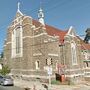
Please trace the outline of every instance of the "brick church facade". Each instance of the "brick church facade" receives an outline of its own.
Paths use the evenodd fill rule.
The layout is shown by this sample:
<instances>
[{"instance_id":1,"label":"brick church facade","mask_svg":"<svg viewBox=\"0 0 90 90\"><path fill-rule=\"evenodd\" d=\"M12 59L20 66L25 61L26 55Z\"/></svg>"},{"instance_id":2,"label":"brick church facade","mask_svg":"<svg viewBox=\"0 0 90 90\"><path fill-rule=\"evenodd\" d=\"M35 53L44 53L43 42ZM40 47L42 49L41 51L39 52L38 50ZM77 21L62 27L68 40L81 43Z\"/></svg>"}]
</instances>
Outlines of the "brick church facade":
<instances>
[{"instance_id":1,"label":"brick church facade","mask_svg":"<svg viewBox=\"0 0 90 90\"><path fill-rule=\"evenodd\" d=\"M4 48L4 64L8 65L11 70L11 74L15 76L20 76L24 77L37 78L35 77L44 78L42 79L48 78L47 69L47 60L50 60L50 62L52 69L52 73L51 77L54 78L55 78L55 73L57 73L64 74L67 79L72 81L81 80L84 78L84 64L83 60L82 55L84 56L81 51L82 51L83 47L82 49L81 41L77 36L73 27L72 26L67 30L60 30L56 28L45 24L44 21L44 17L43 10L40 8L38 15L39 20L38 21L33 19L32 17L24 15L18 8L16 15L10 26L8 28L7 33L7 37L5 41ZM62 71L59 71L59 69L62 69ZM90 47L90 45L88 46ZM88 49L90 50L90 48Z\"/></svg>"}]
</instances>

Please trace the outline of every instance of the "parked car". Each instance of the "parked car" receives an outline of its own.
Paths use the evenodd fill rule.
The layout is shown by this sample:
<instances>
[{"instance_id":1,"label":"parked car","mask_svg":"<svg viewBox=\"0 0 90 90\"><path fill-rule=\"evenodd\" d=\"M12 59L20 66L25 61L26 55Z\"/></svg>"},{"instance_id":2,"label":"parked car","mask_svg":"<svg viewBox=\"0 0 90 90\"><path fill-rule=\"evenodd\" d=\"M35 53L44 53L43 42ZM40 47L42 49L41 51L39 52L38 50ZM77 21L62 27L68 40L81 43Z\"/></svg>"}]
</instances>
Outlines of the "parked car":
<instances>
[{"instance_id":1,"label":"parked car","mask_svg":"<svg viewBox=\"0 0 90 90\"><path fill-rule=\"evenodd\" d=\"M3 80L3 76L0 75L0 85L2 80Z\"/></svg>"},{"instance_id":2,"label":"parked car","mask_svg":"<svg viewBox=\"0 0 90 90\"><path fill-rule=\"evenodd\" d=\"M14 85L13 79L9 76L0 76L0 84L5 86L6 85Z\"/></svg>"}]
</instances>

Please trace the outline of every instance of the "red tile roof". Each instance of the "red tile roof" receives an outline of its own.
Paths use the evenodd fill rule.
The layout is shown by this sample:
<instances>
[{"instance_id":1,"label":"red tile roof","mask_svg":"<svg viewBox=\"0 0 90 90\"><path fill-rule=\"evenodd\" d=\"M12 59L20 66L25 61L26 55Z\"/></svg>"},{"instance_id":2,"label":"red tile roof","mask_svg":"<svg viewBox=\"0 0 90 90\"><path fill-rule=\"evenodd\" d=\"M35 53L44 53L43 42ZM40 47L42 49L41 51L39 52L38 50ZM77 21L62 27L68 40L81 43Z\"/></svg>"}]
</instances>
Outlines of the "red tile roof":
<instances>
[{"instance_id":1,"label":"red tile roof","mask_svg":"<svg viewBox=\"0 0 90 90\"><path fill-rule=\"evenodd\" d=\"M32 24L36 26L37 27L38 27L42 24L41 23L34 19L33 18Z\"/></svg>"},{"instance_id":2,"label":"red tile roof","mask_svg":"<svg viewBox=\"0 0 90 90\"><path fill-rule=\"evenodd\" d=\"M67 29L67 31L61 30L51 26L47 25L45 25L46 31L49 35L54 36L59 36L60 42L61 43L65 42L64 41L64 37L68 31ZM40 22L36 21L38 20L33 20L33 24L37 27L41 25Z\"/></svg>"},{"instance_id":3,"label":"red tile roof","mask_svg":"<svg viewBox=\"0 0 90 90\"><path fill-rule=\"evenodd\" d=\"M49 35L54 36L59 36L60 42L61 43L65 42L64 41L64 36L66 35L67 31L64 31L51 26L47 25L45 26L46 28L46 30Z\"/></svg>"},{"instance_id":4,"label":"red tile roof","mask_svg":"<svg viewBox=\"0 0 90 90\"><path fill-rule=\"evenodd\" d=\"M64 41L64 36L67 34L68 30L67 31L58 29L54 27L47 25L45 25L46 31L48 34L48 35L55 36L59 36L60 43L63 43ZM90 50L90 44L88 44L84 43L82 39L79 37L78 38L81 42L81 49L84 50ZM41 25L41 23L36 20L33 19L33 24L37 27Z\"/></svg>"}]
</instances>

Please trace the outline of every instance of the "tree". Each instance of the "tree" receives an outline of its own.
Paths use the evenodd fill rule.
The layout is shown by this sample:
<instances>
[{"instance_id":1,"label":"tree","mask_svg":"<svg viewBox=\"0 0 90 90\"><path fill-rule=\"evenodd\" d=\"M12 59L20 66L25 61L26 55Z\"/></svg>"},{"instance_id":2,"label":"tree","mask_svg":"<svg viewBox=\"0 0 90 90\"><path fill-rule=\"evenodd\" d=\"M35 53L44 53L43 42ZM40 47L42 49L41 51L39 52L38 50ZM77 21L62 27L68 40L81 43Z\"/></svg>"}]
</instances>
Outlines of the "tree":
<instances>
[{"instance_id":1,"label":"tree","mask_svg":"<svg viewBox=\"0 0 90 90\"><path fill-rule=\"evenodd\" d=\"M0 57L1 58L5 57L4 56L3 52L1 52Z\"/></svg>"},{"instance_id":2,"label":"tree","mask_svg":"<svg viewBox=\"0 0 90 90\"><path fill-rule=\"evenodd\" d=\"M9 74L10 72L10 71L9 67L5 65L5 66L2 67L2 70L0 70L0 74L5 75Z\"/></svg>"}]
</instances>

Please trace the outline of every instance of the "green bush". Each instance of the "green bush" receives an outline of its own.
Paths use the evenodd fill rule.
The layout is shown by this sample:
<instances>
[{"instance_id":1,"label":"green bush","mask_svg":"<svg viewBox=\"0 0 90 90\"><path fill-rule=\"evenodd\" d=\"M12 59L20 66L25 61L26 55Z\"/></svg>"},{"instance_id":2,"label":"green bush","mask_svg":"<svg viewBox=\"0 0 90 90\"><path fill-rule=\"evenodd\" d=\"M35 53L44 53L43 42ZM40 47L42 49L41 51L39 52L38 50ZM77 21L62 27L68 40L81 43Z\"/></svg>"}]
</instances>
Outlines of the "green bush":
<instances>
[{"instance_id":1,"label":"green bush","mask_svg":"<svg viewBox=\"0 0 90 90\"><path fill-rule=\"evenodd\" d=\"M0 74L2 75L6 75L10 73L10 70L8 66L4 66L3 66L1 71L0 69Z\"/></svg>"},{"instance_id":2,"label":"green bush","mask_svg":"<svg viewBox=\"0 0 90 90\"><path fill-rule=\"evenodd\" d=\"M54 84L59 85L60 83L60 81L53 80L52 79L51 84Z\"/></svg>"}]
</instances>

